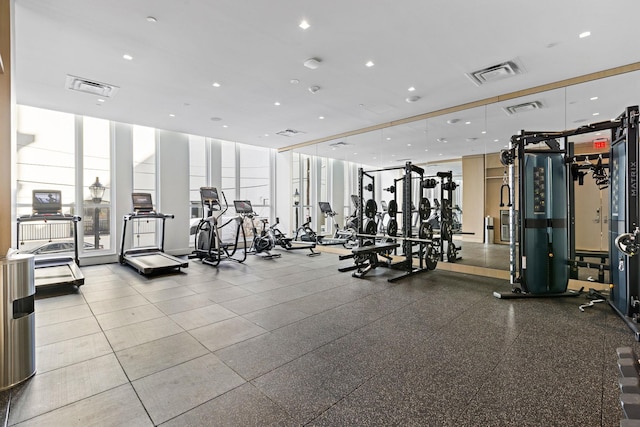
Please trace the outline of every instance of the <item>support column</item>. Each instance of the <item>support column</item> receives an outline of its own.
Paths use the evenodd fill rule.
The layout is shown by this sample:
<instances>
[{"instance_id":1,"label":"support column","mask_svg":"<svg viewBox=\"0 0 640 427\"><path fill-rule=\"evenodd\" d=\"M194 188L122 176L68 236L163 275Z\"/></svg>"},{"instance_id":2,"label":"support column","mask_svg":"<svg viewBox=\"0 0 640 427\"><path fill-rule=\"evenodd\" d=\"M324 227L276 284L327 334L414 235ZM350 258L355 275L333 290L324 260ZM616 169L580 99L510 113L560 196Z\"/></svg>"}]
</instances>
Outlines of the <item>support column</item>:
<instances>
[{"instance_id":1,"label":"support column","mask_svg":"<svg viewBox=\"0 0 640 427\"><path fill-rule=\"evenodd\" d=\"M15 146L16 142L14 117L15 109L15 99L12 80L13 63L12 59L13 43L13 0L0 0L0 206L4 207L0 211L0 256L4 256L11 246L12 234L12 214L15 210L13 194L15 186L13 177L14 167Z\"/></svg>"}]
</instances>

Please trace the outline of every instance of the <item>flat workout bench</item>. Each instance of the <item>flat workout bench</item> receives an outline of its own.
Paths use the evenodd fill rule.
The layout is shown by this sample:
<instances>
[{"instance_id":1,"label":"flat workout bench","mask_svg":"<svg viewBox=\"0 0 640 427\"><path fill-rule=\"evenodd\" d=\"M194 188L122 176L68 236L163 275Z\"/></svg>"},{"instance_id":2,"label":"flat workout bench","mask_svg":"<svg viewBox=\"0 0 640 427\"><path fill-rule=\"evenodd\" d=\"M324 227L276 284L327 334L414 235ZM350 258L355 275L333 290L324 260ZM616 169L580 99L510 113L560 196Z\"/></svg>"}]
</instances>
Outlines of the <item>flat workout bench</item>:
<instances>
[{"instance_id":1,"label":"flat workout bench","mask_svg":"<svg viewBox=\"0 0 640 427\"><path fill-rule=\"evenodd\" d=\"M378 254L390 260L392 259L386 253L390 252L396 248L400 247L400 243L376 243L362 246L352 249L352 256L354 259L355 265L337 269L341 272L356 270L358 270L352 274L353 277L360 278L364 277L369 271L377 267L378 263Z\"/></svg>"}]
</instances>

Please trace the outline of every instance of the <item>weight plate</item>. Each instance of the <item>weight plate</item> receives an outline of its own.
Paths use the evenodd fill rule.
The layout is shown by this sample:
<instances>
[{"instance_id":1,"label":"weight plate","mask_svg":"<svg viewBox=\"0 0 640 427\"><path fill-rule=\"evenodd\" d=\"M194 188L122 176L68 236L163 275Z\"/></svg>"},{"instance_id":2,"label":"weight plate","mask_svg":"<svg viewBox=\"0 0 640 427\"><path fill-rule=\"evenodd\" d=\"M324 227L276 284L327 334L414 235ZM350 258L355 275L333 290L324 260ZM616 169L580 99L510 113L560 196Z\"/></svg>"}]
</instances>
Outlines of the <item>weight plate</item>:
<instances>
[{"instance_id":1,"label":"weight plate","mask_svg":"<svg viewBox=\"0 0 640 427\"><path fill-rule=\"evenodd\" d=\"M432 244L428 244L427 248L424 255L424 258L427 269L432 270L436 268L438 260L438 255Z\"/></svg>"},{"instance_id":2,"label":"weight plate","mask_svg":"<svg viewBox=\"0 0 640 427\"><path fill-rule=\"evenodd\" d=\"M365 205L365 209L364 213L367 218L374 218L377 212L377 205L374 199L368 199Z\"/></svg>"},{"instance_id":3,"label":"weight plate","mask_svg":"<svg viewBox=\"0 0 640 427\"><path fill-rule=\"evenodd\" d=\"M374 184L370 183L368 184L364 187L367 191L372 192L373 190L373 185Z\"/></svg>"},{"instance_id":4,"label":"weight plate","mask_svg":"<svg viewBox=\"0 0 640 427\"><path fill-rule=\"evenodd\" d=\"M444 240L448 241L452 239L452 228L450 222L441 221L441 236L442 240Z\"/></svg>"},{"instance_id":5,"label":"weight plate","mask_svg":"<svg viewBox=\"0 0 640 427\"><path fill-rule=\"evenodd\" d=\"M365 229L365 234L370 235L374 235L376 234L377 226L376 222L374 220L370 219L366 222Z\"/></svg>"},{"instance_id":6,"label":"weight plate","mask_svg":"<svg viewBox=\"0 0 640 427\"><path fill-rule=\"evenodd\" d=\"M395 218L391 218L388 223L387 226L387 233L388 235L393 237L397 236L398 228L398 224Z\"/></svg>"},{"instance_id":7,"label":"weight plate","mask_svg":"<svg viewBox=\"0 0 640 427\"><path fill-rule=\"evenodd\" d=\"M418 236L421 239L429 239L429 240L433 238L433 230L431 224L424 222L420 225L419 229Z\"/></svg>"},{"instance_id":8,"label":"weight plate","mask_svg":"<svg viewBox=\"0 0 640 427\"><path fill-rule=\"evenodd\" d=\"M395 200L391 200L390 202L389 200L387 212L391 218L395 218L396 214L397 216L398 208L397 203Z\"/></svg>"},{"instance_id":9,"label":"weight plate","mask_svg":"<svg viewBox=\"0 0 640 427\"><path fill-rule=\"evenodd\" d=\"M425 197L424 197L420 199L419 210L419 215L421 220L427 220L429 217L431 213L431 205L429 199Z\"/></svg>"},{"instance_id":10,"label":"weight plate","mask_svg":"<svg viewBox=\"0 0 640 427\"><path fill-rule=\"evenodd\" d=\"M452 263L456 261L457 259L457 249L455 245L451 243L448 244L447 255L447 260Z\"/></svg>"}]
</instances>

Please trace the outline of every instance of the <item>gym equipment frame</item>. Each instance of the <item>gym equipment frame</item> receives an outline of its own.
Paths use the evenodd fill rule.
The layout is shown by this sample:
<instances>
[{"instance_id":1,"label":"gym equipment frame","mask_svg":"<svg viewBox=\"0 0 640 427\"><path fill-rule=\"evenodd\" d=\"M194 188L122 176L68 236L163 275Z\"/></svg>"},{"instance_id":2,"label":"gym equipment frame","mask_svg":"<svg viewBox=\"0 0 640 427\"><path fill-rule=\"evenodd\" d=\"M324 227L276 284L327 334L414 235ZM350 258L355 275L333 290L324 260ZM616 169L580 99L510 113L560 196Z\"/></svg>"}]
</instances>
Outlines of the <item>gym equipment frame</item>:
<instances>
[{"instance_id":1,"label":"gym equipment frame","mask_svg":"<svg viewBox=\"0 0 640 427\"><path fill-rule=\"evenodd\" d=\"M72 227L74 256L56 254L48 255L36 254L35 259L34 284L36 289L65 285L80 286L84 284L85 278L79 267L78 244L78 230L77 223L81 221L81 217L62 213L61 191L57 190L33 190L33 201L32 205L33 213L29 215L24 215L17 218L16 248L20 248L20 241L21 224L35 222L44 223L51 233L52 224L63 223L71 223Z\"/></svg>"},{"instance_id":2,"label":"gym equipment frame","mask_svg":"<svg viewBox=\"0 0 640 427\"><path fill-rule=\"evenodd\" d=\"M412 179L415 173L422 181L424 174L424 169L407 162L404 166L364 171L362 167L358 169L358 196L362 204L365 189L371 194L371 198L367 200L364 206L358 206L358 236L359 246L351 250L355 265L338 269L343 272L355 270L353 277L362 278L371 270L379 266L405 271L402 275L388 279L389 283L436 268L437 260L433 246L433 241L429 239L420 239L413 236L411 224ZM374 199L375 191L375 178L373 173L390 170L403 170L402 217L403 224L402 231L402 236L380 236L376 234L377 227L374 220L377 210L377 205ZM394 263L390 253L395 250L402 245L403 255L403 260ZM419 266L414 269L413 262L414 248L415 244L419 246L418 254ZM385 263L380 263L377 256L381 256L387 260ZM362 181L366 178L371 181L365 186ZM365 215L368 219L365 225L364 219Z\"/></svg>"},{"instance_id":3,"label":"gym equipment frame","mask_svg":"<svg viewBox=\"0 0 640 427\"><path fill-rule=\"evenodd\" d=\"M153 210L152 198L150 193L132 193L133 212L123 216L123 223L122 240L119 257L119 262L123 265L128 264L134 268L141 274L145 275L174 270L188 267L188 262L176 257L169 255L164 252L164 241L166 218L174 218L174 215L160 213ZM127 233L127 223L135 221L148 220L151 219L161 219L161 225L160 246L137 247L124 250Z\"/></svg>"}]
</instances>

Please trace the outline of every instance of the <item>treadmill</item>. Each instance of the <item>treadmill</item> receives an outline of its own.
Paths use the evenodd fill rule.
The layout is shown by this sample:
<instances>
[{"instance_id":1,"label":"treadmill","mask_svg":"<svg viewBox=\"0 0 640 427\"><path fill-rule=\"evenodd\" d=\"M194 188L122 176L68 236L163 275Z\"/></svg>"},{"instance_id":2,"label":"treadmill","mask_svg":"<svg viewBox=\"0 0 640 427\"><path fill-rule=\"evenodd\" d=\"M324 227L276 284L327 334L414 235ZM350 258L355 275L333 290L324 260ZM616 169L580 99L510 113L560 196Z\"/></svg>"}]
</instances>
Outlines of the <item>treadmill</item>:
<instances>
[{"instance_id":1,"label":"treadmill","mask_svg":"<svg viewBox=\"0 0 640 427\"><path fill-rule=\"evenodd\" d=\"M61 190L32 190L32 214L17 217L17 248L20 249L21 224L33 224L35 228L39 226L48 233L48 240L51 244L55 238L68 237L69 232L63 223L72 224L73 248L74 252L73 256L59 253L52 254L41 253L35 255L35 261L34 282L36 290L50 287L67 286L83 286L85 278L79 267L77 223L81 221L81 216L62 213L62 203Z\"/></svg>"},{"instance_id":2,"label":"treadmill","mask_svg":"<svg viewBox=\"0 0 640 427\"><path fill-rule=\"evenodd\" d=\"M174 215L156 212L153 208L152 198L150 193L132 193L133 212L124 216L123 221L122 243L119 258L120 264L127 264L133 267L141 274L145 275L169 271L188 267L188 262L182 259L164 253L164 245L165 223L167 218L174 218ZM160 239L160 247L155 246L137 247L124 250L127 233L127 223L147 219L160 219L162 222L162 229Z\"/></svg>"}]
</instances>

